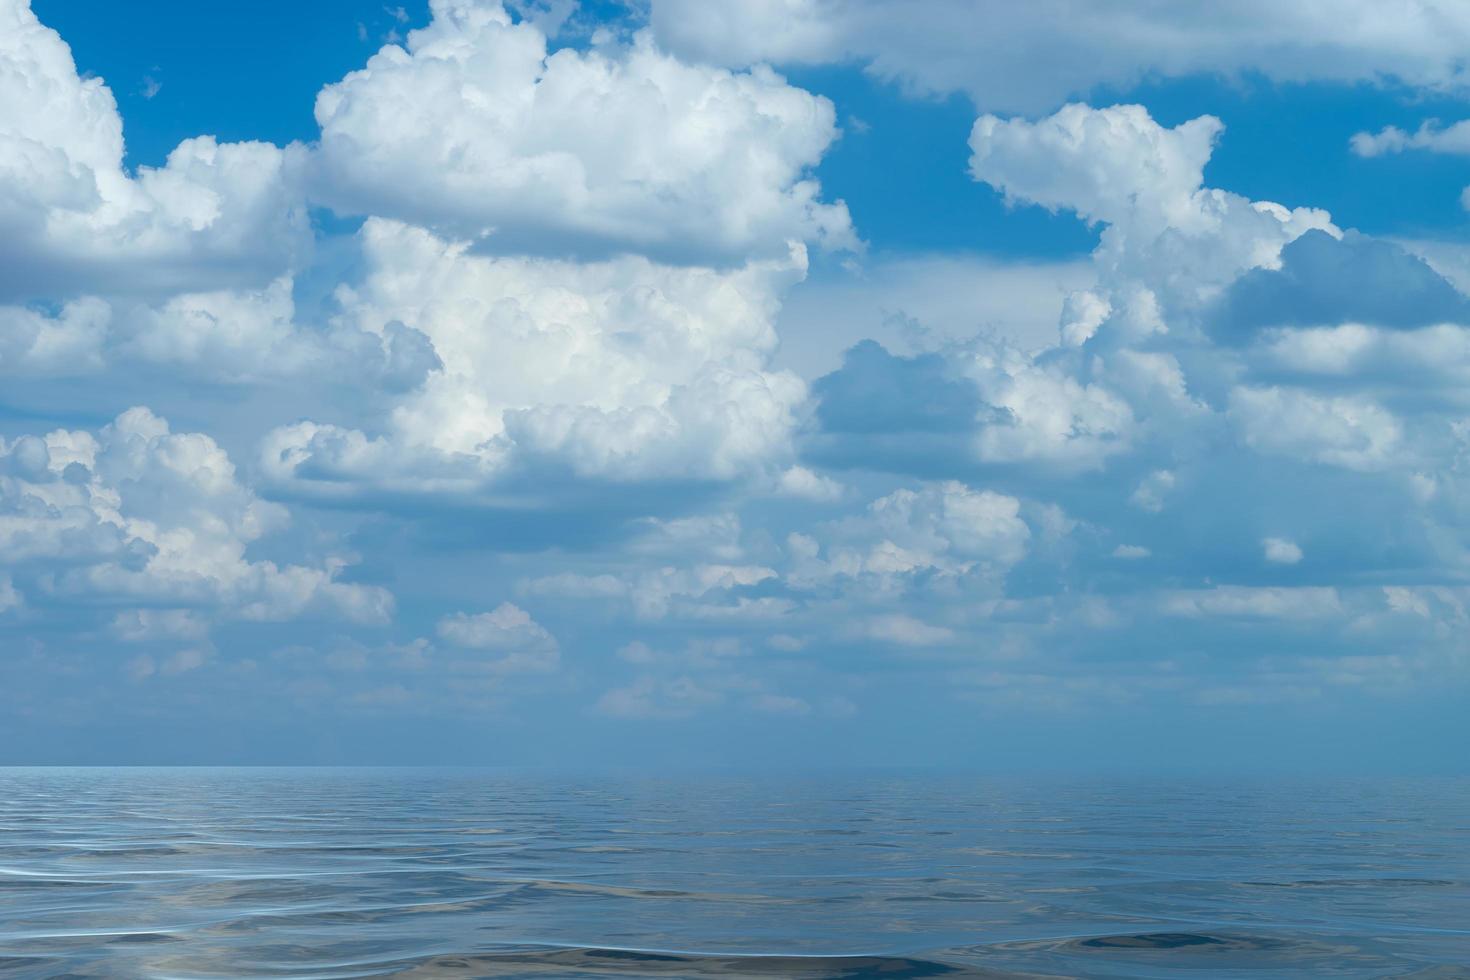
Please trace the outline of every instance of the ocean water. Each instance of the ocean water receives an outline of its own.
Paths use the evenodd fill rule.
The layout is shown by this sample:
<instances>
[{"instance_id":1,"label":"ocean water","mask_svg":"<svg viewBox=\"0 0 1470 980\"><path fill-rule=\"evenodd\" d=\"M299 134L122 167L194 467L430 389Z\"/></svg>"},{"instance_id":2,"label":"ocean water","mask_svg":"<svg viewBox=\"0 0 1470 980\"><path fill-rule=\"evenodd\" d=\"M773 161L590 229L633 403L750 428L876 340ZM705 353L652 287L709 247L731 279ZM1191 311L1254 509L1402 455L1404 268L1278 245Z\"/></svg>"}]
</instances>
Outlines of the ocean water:
<instances>
[{"instance_id":1,"label":"ocean water","mask_svg":"<svg viewBox=\"0 0 1470 980\"><path fill-rule=\"evenodd\" d=\"M1470 781L1453 779L1257 781L979 778L931 775L572 777L467 770L253 769L0 769L0 977L238 977L1074 977L1470 977Z\"/></svg>"}]
</instances>

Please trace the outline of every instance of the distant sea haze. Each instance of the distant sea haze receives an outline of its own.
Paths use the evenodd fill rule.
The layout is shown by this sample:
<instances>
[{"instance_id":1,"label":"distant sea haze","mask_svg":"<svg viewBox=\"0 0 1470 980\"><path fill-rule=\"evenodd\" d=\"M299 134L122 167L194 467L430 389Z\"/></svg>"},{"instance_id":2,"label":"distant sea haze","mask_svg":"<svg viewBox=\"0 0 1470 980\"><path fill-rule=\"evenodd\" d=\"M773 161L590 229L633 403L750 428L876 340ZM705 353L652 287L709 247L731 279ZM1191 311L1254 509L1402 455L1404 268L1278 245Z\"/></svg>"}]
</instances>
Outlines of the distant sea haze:
<instances>
[{"instance_id":1,"label":"distant sea haze","mask_svg":"<svg viewBox=\"0 0 1470 980\"><path fill-rule=\"evenodd\" d=\"M891 977L1470 977L1470 779L1133 781L910 775L588 777L512 774L489 770L337 769L0 769L0 978L419 977Z\"/></svg>"}]
</instances>

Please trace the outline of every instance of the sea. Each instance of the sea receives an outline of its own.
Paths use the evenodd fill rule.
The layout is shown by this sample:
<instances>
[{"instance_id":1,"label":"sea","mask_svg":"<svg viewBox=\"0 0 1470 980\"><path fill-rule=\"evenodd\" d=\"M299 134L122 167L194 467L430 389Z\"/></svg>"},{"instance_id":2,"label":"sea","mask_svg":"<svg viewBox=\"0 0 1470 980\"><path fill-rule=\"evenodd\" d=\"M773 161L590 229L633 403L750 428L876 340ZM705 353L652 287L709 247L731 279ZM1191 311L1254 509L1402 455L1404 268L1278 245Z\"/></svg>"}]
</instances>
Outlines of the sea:
<instances>
[{"instance_id":1,"label":"sea","mask_svg":"<svg viewBox=\"0 0 1470 980\"><path fill-rule=\"evenodd\" d=\"M923 773L576 775L482 769L0 768L0 978L574 978L1357 977L1470 978L1470 778L1029 777Z\"/></svg>"}]
</instances>

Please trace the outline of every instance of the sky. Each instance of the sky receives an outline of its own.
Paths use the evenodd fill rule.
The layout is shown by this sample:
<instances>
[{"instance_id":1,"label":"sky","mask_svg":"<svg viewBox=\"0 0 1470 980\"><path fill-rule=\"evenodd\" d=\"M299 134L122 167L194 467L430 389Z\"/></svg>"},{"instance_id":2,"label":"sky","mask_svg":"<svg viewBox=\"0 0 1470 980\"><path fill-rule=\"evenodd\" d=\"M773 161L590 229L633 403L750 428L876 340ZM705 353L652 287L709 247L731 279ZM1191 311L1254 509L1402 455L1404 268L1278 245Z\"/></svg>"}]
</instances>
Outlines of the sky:
<instances>
[{"instance_id":1,"label":"sky","mask_svg":"<svg viewBox=\"0 0 1470 980\"><path fill-rule=\"evenodd\" d=\"M577 767L935 766L995 771L1197 770L1463 772L1470 727L1470 235L1470 10L1447 1L1171 6L1140 0L1014 4L957 0L588 0L199 4L0 0L0 764L458 764Z\"/></svg>"}]
</instances>

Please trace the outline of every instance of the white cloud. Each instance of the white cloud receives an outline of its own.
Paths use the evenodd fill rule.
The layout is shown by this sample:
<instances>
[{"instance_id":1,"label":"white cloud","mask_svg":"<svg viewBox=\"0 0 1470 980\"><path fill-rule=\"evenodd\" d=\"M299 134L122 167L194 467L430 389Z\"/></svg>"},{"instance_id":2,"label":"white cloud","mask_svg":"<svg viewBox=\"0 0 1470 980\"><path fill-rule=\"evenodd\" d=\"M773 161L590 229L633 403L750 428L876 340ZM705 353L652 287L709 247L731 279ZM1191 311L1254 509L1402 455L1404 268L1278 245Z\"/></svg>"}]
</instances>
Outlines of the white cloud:
<instances>
[{"instance_id":1,"label":"white cloud","mask_svg":"<svg viewBox=\"0 0 1470 980\"><path fill-rule=\"evenodd\" d=\"M1156 124L1143 106L1127 105L1098 109L1074 103L1039 121L983 115L976 120L970 138L972 176L998 187L1012 203L1034 203L1054 211L1065 207L1090 222L1137 224L1150 230L1203 226L1208 219L1197 196L1203 183L1203 171L1224 125L1214 116L1201 116L1169 129Z\"/></svg>"},{"instance_id":2,"label":"white cloud","mask_svg":"<svg viewBox=\"0 0 1470 980\"><path fill-rule=\"evenodd\" d=\"M335 316L323 325L298 321L292 277L284 276L261 288L182 292L149 304L116 297L109 301L89 296L67 303L55 317L24 307L0 307L0 375L34 377L102 375L110 368L161 366L197 379L236 385L304 378L361 384L369 380L388 392L413 388L439 364L428 337L393 321L368 332Z\"/></svg>"},{"instance_id":3,"label":"white cloud","mask_svg":"<svg viewBox=\"0 0 1470 980\"><path fill-rule=\"evenodd\" d=\"M103 363L102 350L111 317L111 310L106 303L94 298L84 298L65 304L57 315L51 316L23 307L9 306L0 307L0 375L42 376L87 373L99 369Z\"/></svg>"},{"instance_id":4,"label":"white cloud","mask_svg":"<svg viewBox=\"0 0 1470 980\"><path fill-rule=\"evenodd\" d=\"M760 565L737 565L708 563L685 568L665 567L650 570L640 575L629 591L635 613L641 618L656 619L668 616L679 600L701 600L713 594L753 586L777 577L777 571ZM709 612L717 608L697 603L678 606L678 611L696 616L702 611ZM755 611L737 605L729 610L749 615Z\"/></svg>"},{"instance_id":5,"label":"white cloud","mask_svg":"<svg viewBox=\"0 0 1470 980\"><path fill-rule=\"evenodd\" d=\"M384 623L392 612L392 598L384 589L336 581L344 562L334 559L319 567L248 560L248 545L287 522L285 509L260 499L239 480L229 458L208 435L174 432L147 408L133 408L96 433L59 430L0 444L0 550L10 566L30 572L50 593L199 606L230 618L280 620L316 611L368 623Z\"/></svg>"},{"instance_id":6,"label":"white cloud","mask_svg":"<svg viewBox=\"0 0 1470 980\"><path fill-rule=\"evenodd\" d=\"M342 211L399 218L459 237L489 236L485 244L501 252L632 251L684 260L691 256L741 260L752 252L780 256L790 240L819 241L844 248L855 243L845 206L821 202L819 185L808 174L837 134L831 102L788 85L766 67L740 72L683 64L641 37L628 46L607 44L548 52L546 38L534 23L516 21L493 0L432 0L433 22L409 34L406 47L385 46L360 70L321 91L315 108L322 135L315 165L315 194Z\"/></svg>"},{"instance_id":7,"label":"white cloud","mask_svg":"<svg viewBox=\"0 0 1470 980\"><path fill-rule=\"evenodd\" d=\"M475 614L458 613L440 620L437 626L437 635L446 642L462 649L486 652L499 655L481 666L499 672L535 672L555 669L559 665L560 651L556 639L524 610L507 601L490 612Z\"/></svg>"},{"instance_id":8,"label":"white cloud","mask_svg":"<svg viewBox=\"0 0 1470 980\"><path fill-rule=\"evenodd\" d=\"M1124 560L1140 560L1150 557L1152 553L1149 548L1131 544L1120 544L1112 552L1112 557Z\"/></svg>"},{"instance_id":9,"label":"white cloud","mask_svg":"<svg viewBox=\"0 0 1470 980\"><path fill-rule=\"evenodd\" d=\"M821 502L832 502L840 500L844 494L844 489L841 483L829 477L819 474L804 466L793 466L782 472L777 480L777 490L782 495L795 498Z\"/></svg>"},{"instance_id":10,"label":"white cloud","mask_svg":"<svg viewBox=\"0 0 1470 980\"><path fill-rule=\"evenodd\" d=\"M655 517L640 518L631 523L637 534L626 545L627 551L634 554L658 556L666 559L687 560L696 555L723 562L740 561L745 555L742 539L743 526L739 515L732 511L666 519Z\"/></svg>"},{"instance_id":11,"label":"white cloud","mask_svg":"<svg viewBox=\"0 0 1470 980\"><path fill-rule=\"evenodd\" d=\"M206 135L182 142L161 168L140 167L135 178L122 169L123 129L112 94L100 78L79 78L69 49L57 34L37 21L26 0L0 0L0 104L7 106L0 123L0 298L65 295L103 285L125 292L165 290L207 282L261 282L282 269L307 240L306 217L296 195L294 174L301 154L265 143L221 143Z\"/></svg>"},{"instance_id":12,"label":"white cloud","mask_svg":"<svg viewBox=\"0 0 1470 980\"><path fill-rule=\"evenodd\" d=\"M118 613L114 618L111 628L113 633L126 642L154 642L162 640L177 640L198 641L206 638L209 630L209 622L195 612L187 609L165 609L141 608Z\"/></svg>"},{"instance_id":13,"label":"white cloud","mask_svg":"<svg viewBox=\"0 0 1470 980\"><path fill-rule=\"evenodd\" d=\"M1255 74L1277 81L1377 82L1387 78L1437 91L1462 92L1467 84L1461 54L1470 42L1470 13L1450 0L1386 5L1375 0L1284 4L1255 0L1218 5L1163 5L1143 0L1099 4L1083 0L1006 4L953 0L765 0L717 5L699 0L653 0L651 20L659 40L678 53L720 64L862 62L871 73L928 93L966 92L980 107L1004 111L1043 111L1099 87L1122 88L1151 77L1180 77L1198 73Z\"/></svg>"},{"instance_id":14,"label":"white cloud","mask_svg":"<svg viewBox=\"0 0 1470 980\"><path fill-rule=\"evenodd\" d=\"M1317 619L1341 615L1344 608L1337 589L1328 587L1268 588L1237 586L1222 586L1213 589L1170 593L1163 598L1162 611L1170 615L1192 617L1233 617L1294 620L1299 619Z\"/></svg>"},{"instance_id":15,"label":"white cloud","mask_svg":"<svg viewBox=\"0 0 1470 980\"><path fill-rule=\"evenodd\" d=\"M24 598L15 588L10 575L0 575L0 615L20 608L24 603Z\"/></svg>"},{"instance_id":16,"label":"white cloud","mask_svg":"<svg viewBox=\"0 0 1470 980\"><path fill-rule=\"evenodd\" d=\"M1277 564L1293 565L1299 563L1303 558L1302 549L1295 543L1287 539L1273 537L1269 537L1262 540L1263 553L1266 561Z\"/></svg>"},{"instance_id":17,"label":"white cloud","mask_svg":"<svg viewBox=\"0 0 1470 980\"><path fill-rule=\"evenodd\" d=\"M1125 105L1099 109L1073 103L1038 121L983 115L976 121L970 139L972 176L996 187L1011 201L1074 211L1082 218L1107 225L1094 257L1102 293L1088 298L1089 306L1110 311L1089 326L1089 335L1108 327L1127 341L1171 332L1179 315L1192 312L1247 269L1278 264L1281 247L1313 227L1340 234L1323 211L1252 201L1235 194L1202 186L1203 169L1224 126L1215 117L1202 116L1171 128L1160 126L1141 105Z\"/></svg>"},{"instance_id":18,"label":"white cloud","mask_svg":"<svg viewBox=\"0 0 1470 980\"><path fill-rule=\"evenodd\" d=\"M1239 387L1230 392L1229 415L1246 444L1259 452L1301 458L1356 470L1375 470L1404 462L1402 425L1394 415L1372 401L1361 397L1324 397L1303 390L1278 387L1257 388Z\"/></svg>"},{"instance_id":19,"label":"white cloud","mask_svg":"<svg viewBox=\"0 0 1470 980\"><path fill-rule=\"evenodd\" d=\"M1157 513L1163 510L1168 496L1176 485L1176 475L1170 470L1156 470L1140 481L1129 498L1130 503L1145 511Z\"/></svg>"},{"instance_id":20,"label":"white cloud","mask_svg":"<svg viewBox=\"0 0 1470 980\"><path fill-rule=\"evenodd\" d=\"M585 575L572 572L560 572L554 574L525 580L518 585L518 592L530 596L576 599L615 599L627 596L632 588L620 577L610 574Z\"/></svg>"},{"instance_id":21,"label":"white cloud","mask_svg":"<svg viewBox=\"0 0 1470 980\"><path fill-rule=\"evenodd\" d=\"M857 634L869 640L906 647L927 647L951 642L957 637L954 631L944 627L934 626L904 613L890 613L871 617L855 626Z\"/></svg>"},{"instance_id":22,"label":"white cloud","mask_svg":"<svg viewBox=\"0 0 1470 980\"><path fill-rule=\"evenodd\" d=\"M675 719L688 717L724 701L723 692L709 689L691 677L679 676L671 678L641 677L627 685L609 690L600 697L596 705L598 711L609 716L626 719Z\"/></svg>"},{"instance_id":23,"label":"white cloud","mask_svg":"<svg viewBox=\"0 0 1470 980\"><path fill-rule=\"evenodd\" d=\"M1412 330L1378 327L1355 323L1345 323L1333 326L1267 330L1248 355L1260 368L1296 373L1300 384L1315 382L1337 384L1348 381L1363 385L1413 391L1440 390L1455 397L1470 380L1470 327L1453 324L1439 324Z\"/></svg>"},{"instance_id":24,"label":"white cloud","mask_svg":"<svg viewBox=\"0 0 1470 980\"><path fill-rule=\"evenodd\" d=\"M1413 148L1437 153L1465 155L1470 153L1470 121L1462 121L1443 128L1437 120L1427 120L1413 134L1394 126L1386 127L1377 133L1359 132L1350 139L1352 151L1359 156L1368 157L1400 153Z\"/></svg>"},{"instance_id":25,"label":"white cloud","mask_svg":"<svg viewBox=\"0 0 1470 980\"><path fill-rule=\"evenodd\" d=\"M990 463L1033 463L1077 470L1099 469L1109 457L1129 449L1137 423L1129 403L1104 385L1073 376L1066 366L1049 363L1032 354L982 341L951 353L957 372L973 381L982 400L994 410L980 418L973 444L977 458Z\"/></svg>"},{"instance_id":26,"label":"white cloud","mask_svg":"<svg viewBox=\"0 0 1470 980\"><path fill-rule=\"evenodd\" d=\"M901 489L870 503L864 514L842 520L821 532L824 542L798 532L788 538L787 549L793 563L788 578L797 587L814 587L837 578L868 578L883 591L901 588L903 578L923 573L993 579L1001 576L1025 556L1032 533L1020 514L1020 500L987 490L975 490L953 480L913 490Z\"/></svg>"},{"instance_id":27,"label":"white cloud","mask_svg":"<svg viewBox=\"0 0 1470 980\"><path fill-rule=\"evenodd\" d=\"M805 255L798 249L785 259L732 270L661 266L634 256L596 263L486 257L404 225L372 219L361 232L369 272L357 288L340 291L344 322L372 336L396 322L427 335L443 365L421 388L395 401L380 437L328 424L306 423L279 429L266 440L264 466L274 478L308 492L351 494L355 485L474 493L520 466L547 465L593 480L632 481L653 478L732 479L759 477L771 483L792 462L791 436L806 388L796 376L766 367L777 340L771 325L782 290L805 272Z\"/></svg>"}]
</instances>

